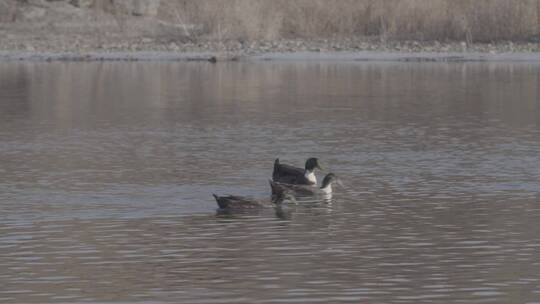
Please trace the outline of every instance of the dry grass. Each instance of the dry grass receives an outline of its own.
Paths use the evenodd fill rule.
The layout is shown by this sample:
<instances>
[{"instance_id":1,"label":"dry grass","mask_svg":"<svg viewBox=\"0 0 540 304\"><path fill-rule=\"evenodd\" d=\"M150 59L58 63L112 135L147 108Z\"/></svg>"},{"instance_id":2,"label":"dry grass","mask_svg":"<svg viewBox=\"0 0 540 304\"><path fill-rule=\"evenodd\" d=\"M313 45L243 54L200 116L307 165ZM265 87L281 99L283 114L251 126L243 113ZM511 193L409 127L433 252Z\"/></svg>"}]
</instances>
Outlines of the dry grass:
<instances>
[{"instance_id":1,"label":"dry grass","mask_svg":"<svg viewBox=\"0 0 540 304\"><path fill-rule=\"evenodd\" d=\"M180 15L183 22L202 26L201 34L211 38L224 39L259 39L270 40L280 38L343 38L361 36L379 36L382 40L389 39L448 40L459 40L471 42L485 42L506 40L525 41L538 38L540 34L540 0L161 0L160 17L174 22Z\"/></svg>"},{"instance_id":2,"label":"dry grass","mask_svg":"<svg viewBox=\"0 0 540 304\"><path fill-rule=\"evenodd\" d=\"M193 39L242 40L311 39L375 37L383 41L390 40L453 41L482 42L519 41L540 41L540 0L153 0L161 3L157 17L133 17L131 7L135 0L84 0L92 5L93 10L87 10L102 19L107 17L117 24L119 35L143 36L148 35L179 38L187 36ZM69 7L70 0L0 0L0 25L8 23L45 23L60 26L63 20L49 12L41 21L36 18L25 18L33 5L44 7L43 3L62 3ZM83 28L87 27L89 36L94 32L85 21L72 17ZM64 19L69 19L70 13L63 13ZM144 23L143 30L135 25Z\"/></svg>"}]
</instances>

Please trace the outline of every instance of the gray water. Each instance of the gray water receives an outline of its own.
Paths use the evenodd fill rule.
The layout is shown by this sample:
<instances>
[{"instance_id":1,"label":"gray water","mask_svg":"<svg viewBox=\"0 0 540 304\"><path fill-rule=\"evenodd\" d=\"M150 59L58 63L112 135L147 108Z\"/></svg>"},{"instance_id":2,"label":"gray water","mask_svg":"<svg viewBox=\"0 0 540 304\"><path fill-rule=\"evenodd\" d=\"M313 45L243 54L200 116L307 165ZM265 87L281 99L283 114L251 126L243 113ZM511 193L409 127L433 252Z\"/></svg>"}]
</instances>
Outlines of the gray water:
<instances>
[{"instance_id":1,"label":"gray water","mask_svg":"<svg viewBox=\"0 0 540 304\"><path fill-rule=\"evenodd\" d=\"M540 65L508 63L394 63L238 62L214 64L198 63L1 63L0 73L0 302L5 303L135 303L540 303ZM318 156L328 170L340 176L344 184L329 202L305 202L279 209L270 208L246 213L218 214L211 194L236 194L264 198L269 196L268 180L274 159L301 166L309 156Z\"/></svg>"}]
</instances>

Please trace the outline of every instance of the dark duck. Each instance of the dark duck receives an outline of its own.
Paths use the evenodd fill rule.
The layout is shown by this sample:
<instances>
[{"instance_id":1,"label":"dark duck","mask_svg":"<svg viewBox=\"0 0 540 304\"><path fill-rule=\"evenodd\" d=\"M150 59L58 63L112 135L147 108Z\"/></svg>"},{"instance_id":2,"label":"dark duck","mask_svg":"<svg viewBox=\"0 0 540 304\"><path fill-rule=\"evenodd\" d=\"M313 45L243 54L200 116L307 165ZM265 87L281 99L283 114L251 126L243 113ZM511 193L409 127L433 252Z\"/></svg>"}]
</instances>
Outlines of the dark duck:
<instances>
[{"instance_id":1,"label":"dark duck","mask_svg":"<svg viewBox=\"0 0 540 304\"><path fill-rule=\"evenodd\" d=\"M315 169L323 170L321 167L317 158L307 158L304 169L285 164L280 164L279 158L275 160L272 178L274 182L299 185L308 185L312 186L317 185L317 179L314 173Z\"/></svg>"},{"instance_id":2,"label":"dark duck","mask_svg":"<svg viewBox=\"0 0 540 304\"><path fill-rule=\"evenodd\" d=\"M329 172L324 178L322 182L321 187L316 187L309 185L297 185L270 181L270 185L272 190L272 195L277 195L281 193L288 193L293 194L299 196L330 196L332 193L332 185L339 182L335 174Z\"/></svg>"},{"instance_id":3,"label":"dark duck","mask_svg":"<svg viewBox=\"0 0 540 304\"><path fill-rule=\"evenodd\" d=\"M221 210L245 210L258 209L277 206L281 206L284 202L288 201L296 203L295 197L288 191L283 191L274 195L269 199L256 199L248 197L232 195L224 196L213 195L218 205Z\"/></svg>"}]
</instances>

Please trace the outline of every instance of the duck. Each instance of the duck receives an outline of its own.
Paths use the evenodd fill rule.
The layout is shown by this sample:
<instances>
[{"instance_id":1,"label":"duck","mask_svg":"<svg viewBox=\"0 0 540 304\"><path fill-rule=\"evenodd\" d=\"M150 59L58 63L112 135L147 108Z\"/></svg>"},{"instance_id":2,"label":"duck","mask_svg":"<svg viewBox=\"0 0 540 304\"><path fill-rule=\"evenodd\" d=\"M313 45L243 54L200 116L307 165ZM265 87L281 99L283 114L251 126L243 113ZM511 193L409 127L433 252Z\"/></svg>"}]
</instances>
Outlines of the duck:
<instances>
[{"instance_id":1,"label":"duck","mask_svg":"<svg viewBox=\"0 0 540 304\"><path fill-rule=\"evenodd\" d=\"M286 201L297 203L295 198L290 191L282 191L272 195L271 199L256 199L244 196L230 195L224 196L220 196L213 194L216 201L220 210L247 210L258 209L276 206L280 206Z\"/></svg>"},{"instance_id":2,"label":"duck","mask_svg":"<svg viewBox=\"0 0 540 304\"><path fill-rule=\"evenodd\" d=\"M316 187L309 185L300 185L290 184L273 181L269 180L272 191L272 195L276 195L282 192L292 193L299 196L331 196L333 191L332 186L335 182L339 184L339 181L336 175L332 173L328 173L324 178L320 187Z\"/></svg>"},{"instance_id":3,"label":"duck","mask_svg":"<svg viewBox=\"0 0 540 304\"><path fill-rule=\"evenodd\" d=\"M312 157L306 160L304 169L285 164L281 164L278 157L274 163L274 167L272 175L272 179L274 182L299 185L304 185L317 186L317 179L314 173L315 169L323 170L317 158Z\"/></svg>"}]
</instances>

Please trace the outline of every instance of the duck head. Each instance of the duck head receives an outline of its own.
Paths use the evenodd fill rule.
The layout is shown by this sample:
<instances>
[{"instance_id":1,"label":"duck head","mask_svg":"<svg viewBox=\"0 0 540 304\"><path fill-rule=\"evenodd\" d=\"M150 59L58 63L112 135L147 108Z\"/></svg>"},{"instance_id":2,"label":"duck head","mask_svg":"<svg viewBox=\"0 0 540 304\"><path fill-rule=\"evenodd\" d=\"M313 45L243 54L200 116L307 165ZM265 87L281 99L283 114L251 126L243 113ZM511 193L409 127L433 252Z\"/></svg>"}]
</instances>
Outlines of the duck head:
<instances>
[{"instance_id":1,"label":"duck head","mask_svg":"<svg viewBox=\"0 0 540 304\"><path fill-rule=\"evenodd\" d=\"M305 166L305 170L311 172L313 172L316 168L320 170L323 170L317 158L310 158L306 160Z\"/></svg>"},{"instance_id":2,"label":"duck head","mask_svg":"<svg viewBox=\"0 0 540 304\"><path fill-rule=\"evenodd\" d=\"M332 192L332 184L336 183L340 183L339 182L335 174L331 173L328 173L324 178L321 185L321 190L326 194L331 194Z\"/></svg>"},{"instance_id":3,"label":"duck head","mask_svg":"<svg viewBox=\"0 0 540 304\"><path fill-rule=\"evenodd\" d=\"M284 190L279 192L274 195L273 196L273 202L277 205L283 205L281 204L285 201L289 201L295 204L297 204L296 198L295 197L292 192L288 190Z\"/></svg>"}]
</instances>

